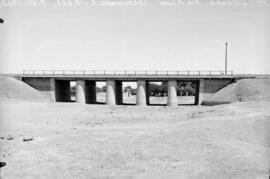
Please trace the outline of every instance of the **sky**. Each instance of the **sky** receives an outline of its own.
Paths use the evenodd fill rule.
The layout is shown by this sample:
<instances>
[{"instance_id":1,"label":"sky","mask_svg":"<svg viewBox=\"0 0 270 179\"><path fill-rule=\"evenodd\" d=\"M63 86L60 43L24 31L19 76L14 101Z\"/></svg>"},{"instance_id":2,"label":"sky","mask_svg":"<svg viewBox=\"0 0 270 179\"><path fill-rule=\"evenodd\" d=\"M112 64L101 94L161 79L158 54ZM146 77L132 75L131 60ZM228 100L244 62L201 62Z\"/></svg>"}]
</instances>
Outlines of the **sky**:
<instances>
[{"instance_id":1,"label":"sky","mask_svg":"<svg viewBox=\"0 0 270 179\"><path fill-rule=\"evenodd\" d=\"M54 6L50 5L44 6L3 6L3 0L0 0L0 17L5 19L5 23L0 25L0 73L20 73L24 70L60 70L64 69L77 70L185 70L224 70L225 48L225 42L228 42L228 70L232 70L236 73L270 73L270 34L270 6L243 5L237 6L208 6L204 5L190 6L129 6L125 7L113 6L98 7L94 6Z\"/></svg>"}]
</instances>

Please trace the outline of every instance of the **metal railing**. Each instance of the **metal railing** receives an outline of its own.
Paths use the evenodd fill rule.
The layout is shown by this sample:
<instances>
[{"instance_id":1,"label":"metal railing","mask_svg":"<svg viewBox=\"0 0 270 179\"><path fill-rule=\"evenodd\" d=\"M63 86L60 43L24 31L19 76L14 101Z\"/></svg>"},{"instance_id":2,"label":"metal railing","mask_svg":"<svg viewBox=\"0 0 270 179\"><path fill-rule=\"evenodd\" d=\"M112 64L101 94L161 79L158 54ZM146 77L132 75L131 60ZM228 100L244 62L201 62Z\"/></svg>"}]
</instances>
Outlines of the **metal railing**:
<instances>
[{"instance_id":1,"label":"metal railing","mask_svg":"<svg viewBox=\"0 0 270 179\"><path fill-rule=\"evenodd\" d=\"M234 75L233 71L227 71L227 74L225 74L225 71L169 71L171 70L163 71L154 70L150 71L136 71L125 70L121 71L115 70L23 70L23 76L232 76Z\"/></svg>"}]
</instances>

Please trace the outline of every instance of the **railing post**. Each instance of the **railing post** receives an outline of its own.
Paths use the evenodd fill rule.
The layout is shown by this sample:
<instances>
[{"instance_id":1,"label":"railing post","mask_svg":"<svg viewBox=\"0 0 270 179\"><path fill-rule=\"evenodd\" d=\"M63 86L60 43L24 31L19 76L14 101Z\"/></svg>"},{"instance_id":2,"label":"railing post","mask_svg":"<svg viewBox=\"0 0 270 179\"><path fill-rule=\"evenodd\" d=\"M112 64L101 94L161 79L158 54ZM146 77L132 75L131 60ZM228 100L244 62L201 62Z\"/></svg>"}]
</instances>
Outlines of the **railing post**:
<instances>
[{"instance_id":1,"label":"railing post","mask_svg":"<svg viewBox=\"0 0 270 179\"><path fill-rule=\"evenodd\" d=\"M93 70L93 74L95 77L95 70Z\"/></svg>"},{"instance_id":2,"label":"railing post","mask_svg":"<svg viewBox=\"0 0 270 179\"><path fill-rule=\"evenodd\" d=\"M114 69L114 76L116 76L116 71Z\"/></svg>"},{"instance_id":3,"label":"railing post","mask_svg":"<svg viewBox=\"0 0 270 179\"><path fill-rule=\"evenodd\" d=\"M104 77L106 73L106 72L104 69Z\"/></svg>"},{"instance_id":4,"label":"railing post","mask_svg":"<svg viewBox=\"0 0 270 179\"><path fill-rule=\"evenodd\" d=\"M200 77L200 69L198 72L198 73Z\"/></svg>"},{"instance_id":5,"label":"railing post","mask_svg":"<svg viewBox=\"0 0 270 179\"><path fill-rule=\"evenodd\" d=\"M135 77L136 75L136 69L135 71Z\"/></svg>"},{"instance_id":6,"label":"railing post","mask_svg":"<svg viewBox=\"0 0 270 179\"><path fill-rule=\"evenodd\" d=\"M188 77L190 75L190 71L188 69L187 73L188 71Z\"/></svg>"},{"instance_id":7,"label":"railing post","mask_svg":"<svg viewBox=\"0 0 270 179\"><path fill-rule=\"evenodd\" d=\"M156 77L158 75L158 71L156 69Z\"/></svg>"},{"instance_id":8,"label":"railing post","mask_svg":"<svg viewBox=\"0 0 270 179\"><path fill-rule=\"evenodd\" d=\"M177 77L179 75L179 71L177 69Z\"/></svg>"},{"instance_id":9,"label":"railing post","mask_svg":"<svg viewBox=\"0 0 270 179\"><path fill-rule=\"evenodd\" d=\"M45 76L45 70L42 70L43 76Z\"/></svg>"},{"instance_id":10,"label":"railing post","mask_svg":"<svg viewBox=\"0 0 270 179\"><path fill-rule=\"evenodd\" d=\"M168 77L168 71L167 69L166 74Z\"/></svg>"},{"instance_id":11,"label":"railing post","mask_svg":"<svg viewBox=\"0 0 270 179\"><path fill-rule=\"evenodd\" d=\"M209 71L209 75L211 76L211 71Z\"/></svg>"}]
</instances>

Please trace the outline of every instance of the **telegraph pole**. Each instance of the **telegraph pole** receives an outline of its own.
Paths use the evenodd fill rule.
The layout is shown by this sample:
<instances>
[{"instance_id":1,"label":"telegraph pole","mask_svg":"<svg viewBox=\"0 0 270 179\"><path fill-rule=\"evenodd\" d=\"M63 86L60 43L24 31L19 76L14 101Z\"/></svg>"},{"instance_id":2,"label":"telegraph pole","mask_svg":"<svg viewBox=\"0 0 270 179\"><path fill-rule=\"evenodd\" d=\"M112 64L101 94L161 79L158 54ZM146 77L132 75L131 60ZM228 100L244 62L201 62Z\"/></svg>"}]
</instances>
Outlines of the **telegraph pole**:
<instances>
[{"instance_id":1,"label":"telegraph pole","mask_svg":"<svg viewBox=\"0 0 270 179\"><path fill-rule=\"evenodd\" d=\"M6 164L6 162L0 162L0 168L5 166ZM4 23L4 20L0 18L0 23Z\"/></svg>"},{"instance_id":2,"label":"telegraph pole","mask_svg":"<svg viewBox=\"0 0 270 179\"><path fill-rule=\"evenodd\" d=\"M225 74L227 74L227 51L228 43L226 41L225 46Z\"/></svg>"}]
</instances>

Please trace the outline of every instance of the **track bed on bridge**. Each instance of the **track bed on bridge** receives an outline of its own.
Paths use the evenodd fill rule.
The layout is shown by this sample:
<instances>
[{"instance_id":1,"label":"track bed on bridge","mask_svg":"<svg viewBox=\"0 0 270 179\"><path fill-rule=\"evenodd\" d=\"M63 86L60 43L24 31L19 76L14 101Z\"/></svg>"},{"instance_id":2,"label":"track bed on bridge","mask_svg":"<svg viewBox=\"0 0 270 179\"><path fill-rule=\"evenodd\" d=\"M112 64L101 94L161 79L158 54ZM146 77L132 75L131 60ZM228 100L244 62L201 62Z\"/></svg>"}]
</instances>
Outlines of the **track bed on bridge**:
<instances>
[{"instance_id":1,"label":"track bed on bridge","mask_svg":"<svg viewBox=\"0 0 270 179\"><path fill-rule=\"evenodd\" d=\"M269 169L270 139L269 133L270 129L270 102L262 101L239 103L209 107L199 106L184 106L174 107L150 106L146 107L126 106L88 105L73 103L31 102L15 101L2 101L0 105L1 116L1 152L1 161L7 162L6 166L1 169L1 178L117 178L244 178L267 178ZM34 138L30 141L23 142L23 138Z\"/></svg>"}]
</instances>

